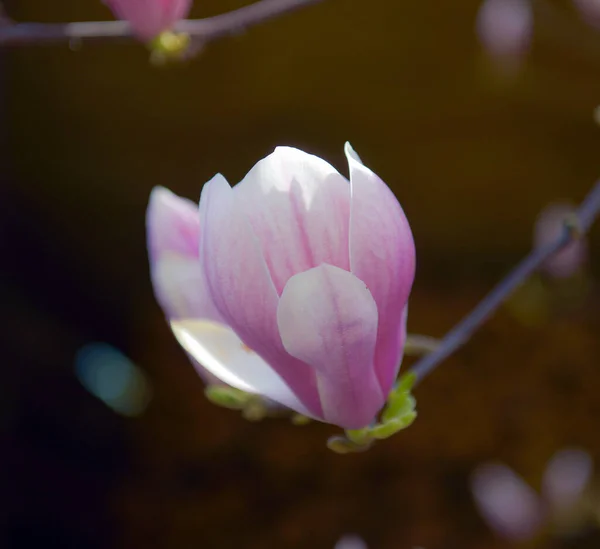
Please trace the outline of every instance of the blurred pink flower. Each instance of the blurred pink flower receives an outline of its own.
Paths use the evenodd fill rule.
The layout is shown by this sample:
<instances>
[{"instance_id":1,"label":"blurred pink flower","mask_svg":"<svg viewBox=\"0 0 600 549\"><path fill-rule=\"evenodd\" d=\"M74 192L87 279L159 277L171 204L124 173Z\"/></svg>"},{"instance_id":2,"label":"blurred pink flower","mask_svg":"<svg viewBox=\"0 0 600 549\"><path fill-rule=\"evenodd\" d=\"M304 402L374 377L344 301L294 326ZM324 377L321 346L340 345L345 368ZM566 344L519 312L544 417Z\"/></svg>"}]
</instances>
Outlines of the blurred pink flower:
<instances>
[{"instance_id":1,"label":"blurred pink flower","mask_svg":"<svg viewBox=\"0 0 600 549\"><path fill-rule=\"evenodd\" d=\"M356 535L348 534L341 537L335 545L333 549L368 549L367 545L362 538Z\"/></svg>"},{"instance_id":2,"label":"blurred pink flower","mask_svg":"<svg viewBox=\"0 0 600 549\"><path fill-rule=\"evenodd\" d=\"M573 0L574 5L575 5L584 21L594 27L600 28L600 0Z\"/></svg>"},{"instance_id":3,"label":"blurred pink flower","mask_svg":"<svg viewBox=\"0 0 600 549\"><path fill-rule=\"evenodd\" d=\"M584 237L574 240L544 263L543 268L546 273L557 278L566 278L578 272L586 262L588 254L587 240ZM575 212L575 208L568 204L551 204L542 211L537 218L534 230L534 247L541 247L555 241L561 234L564 229L565 221Z\"/></svg>"},{"instance_id":4,"label":"blurred pink flower","mask_svg":"<svg viewBox=\"0 0 600 549\"><path fill-rule=\"evenodd\" d=\"M507 466L500 463L489 463L478 467L472 475L471 488L477 508L490 527L500 536L511 541L526 541L532 539L551 520L560 516L579 501L592 476L593 466L591 458L587 452L577 449L565 449L556 453L548 463L543 476L541 496L536 493L520 476Z\"/></svg>"},{"instance_id":5,"label":"blurred pink flower","mask_svg":"<svg viewBox=\"0 0 600 549\"><path fill-rule=\"evenodd\" d=\"M210 372L230 386L271 399L302 414L346 428L362 428L371 422L384 404L396 378L402 358L406 333L407 303L415 272L415 248L409 224L398 201L378 176L364 166L348 143L345 148L350 170L350 183L324 160L293 148L281 147L258 163L233 190L220 173L204 186L200 203L199 258L193 254L194 244L190 207L181 208L181 199L172 198L171 214L186 222L163 222L167 214L149 214L149 245L157 297L170 318L173 331L184 348ZM152 200L168 198L163 189L154 192ZM166 235L160 225L172 227Z\"/></svg>"},{"instance_id":6,"label":"blurred pink flower","mask_svg":"<svg viewBox=\"0 0 600 549\"><path fill-rule=\"evenodd\" d=\"M137 37L144 41L150 41L162 32L170 29L177 21L186 17L191 8L192 0L104 0L117 18L128 21Z\"/></svg>"},{"instance_id":7,"label":"blurred pink flower","mask_svg":"<svg viewBox=\"0 0 600 549\"><path fill-rule=\"evenodd\" d=\"M520 60L527 51L531 41L533 29L533 14L529 0L484 0L479 9L476 22L476 30L480 41L488 53L494 58L501 60Z\"/></svg>"}]
</instances>

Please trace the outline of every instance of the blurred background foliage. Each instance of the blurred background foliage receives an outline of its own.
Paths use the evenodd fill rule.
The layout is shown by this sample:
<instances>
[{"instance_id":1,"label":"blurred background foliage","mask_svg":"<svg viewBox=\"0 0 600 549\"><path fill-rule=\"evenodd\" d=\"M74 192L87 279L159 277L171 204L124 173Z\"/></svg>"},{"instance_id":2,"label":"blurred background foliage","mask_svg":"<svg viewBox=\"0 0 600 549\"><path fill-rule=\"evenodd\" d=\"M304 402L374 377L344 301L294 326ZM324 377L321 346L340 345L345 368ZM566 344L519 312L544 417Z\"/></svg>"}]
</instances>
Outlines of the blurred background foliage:
<instances>
[{"instance_id":1,"label":"blurred background foliage","mask_svg":"<svg viewBox=\"0 0 600 549\"><path fill-rule=\"evenodd\" d=\"M320 4L211 44L190 63L161 70L149 65L147 51L139 44L27 47L2 52L2 158L0 223L3 378L0 389L2 547L185 549L195 547L243 548L330 547L346 532L358 532L372 548L487 548L507 546L489 531L474 507L467 480L474 467L490 458L505 461L537 487L547 459L563 445L579 445L599 457L600 376L599 301L595 287L572 307L553 307L533 324L507 307L416 390L419 416L413 427L362 455L338 456L326 450L325 439L336 431L321 424L294 428L282 419L253 424L204 400L202 383L171 335L151 292L145 247L144 216L150 189L159 184L196 201L203 183L220 171L233 183L278 144L294 145L326 158L345 173L342 145L346 139L397 194L412 224L418 251L418 272L411 304L410 331L441 336L530 248L535 217L549 201L581 199L599 173L600 133L592 114L600 99L600 33L584 25L560 2L537 11L535 38L527 62L513 79L501 78L484 55L473 32L478 0L406 2L390 0L326 0ZM74 360L79 347L94 341L108 342L129 356L147 375L154 396L142 416L121 417L87 392L76 378ZM19 21L64 21L109 19L110 13L98 0L14 0L5 3L9 15ZM241 6L238 0L198 0L192 16L209 16ZM591 269L598 271L598 229L591 234ZM569 544L594 547L596 542L584 539Z\"/></svg>"}]
</instances>

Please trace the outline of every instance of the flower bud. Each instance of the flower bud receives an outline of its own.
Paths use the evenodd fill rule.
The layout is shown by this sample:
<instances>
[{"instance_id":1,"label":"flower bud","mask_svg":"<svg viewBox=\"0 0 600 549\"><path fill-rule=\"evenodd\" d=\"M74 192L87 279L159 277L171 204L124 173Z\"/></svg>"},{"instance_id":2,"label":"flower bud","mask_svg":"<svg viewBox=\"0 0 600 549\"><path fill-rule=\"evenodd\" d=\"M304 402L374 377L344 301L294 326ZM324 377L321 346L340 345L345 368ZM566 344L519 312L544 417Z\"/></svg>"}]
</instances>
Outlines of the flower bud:
<instances>
[{"instance_id":1,"label":"flower bud","mask_svg":"<svg viewBox=\"0 0 600 549\"><path fill-rule=\"evenodd\" d=\"M170 310L180 297L186 297L172 316L171 327L183 348L218 379L234 388L269 399L306 416L354 430L368 426L383 407L397 377L406 338L406 311L415 269L415 248L409 224L398 201L379 177L365 166L347 143L346 152L350 170L350 181L320 158L289 147L280 147L260 162L233 189L219 173L203 187L199 210L199 256L186 255L185 267L169 254L155 262L154 284L164 309ZM176 249L189 237L173 222L165 224L176 228L166 249ZM191 285L183 273L189 268L202 276ZM150 257L157 256L157 238L150 238Z\"/></svg>"},{"instance_id":2,"label":"flower bud","mask_svg":"<svg viewBox=\"0 0 600 549\"><path fill-rule=\"evenodd\" d=\"M105 2L117 18L128 21L135 35L144 42L149 42L165 31L170 30L177 21L186 17L190 10L193 0L105 0Z\"/></svg>"}]
</instances>

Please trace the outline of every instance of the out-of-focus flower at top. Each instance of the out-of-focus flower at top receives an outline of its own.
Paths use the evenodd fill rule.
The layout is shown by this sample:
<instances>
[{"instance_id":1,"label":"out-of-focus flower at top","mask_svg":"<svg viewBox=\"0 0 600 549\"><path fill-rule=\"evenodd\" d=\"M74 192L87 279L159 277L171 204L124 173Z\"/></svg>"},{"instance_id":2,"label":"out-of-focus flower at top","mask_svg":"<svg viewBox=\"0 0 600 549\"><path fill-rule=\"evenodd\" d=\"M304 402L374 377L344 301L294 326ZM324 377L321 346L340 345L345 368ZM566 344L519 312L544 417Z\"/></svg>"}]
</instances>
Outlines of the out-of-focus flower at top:
<instances>
[{"instance_id":1,"label":"out-of-focus flower at top","mask_svg":"<svg viewBox=\"0 0 600 549\"><path fill-rule=\"evenodd\" d=\"M554 243L568 227L575 232L575 237L567 245L544 262L537 273L524 282L514 293L505 305L512 315L527 326L539 326L558 316L574 313L589 304L589 294L595 285L589 269L589 246L585 236L577 233L576 210L574 206L564 203L554 203L544 208L537 217L533 230L533 247L538 249Z\"/></svg>"},{"instance_id":2,"label":"out-of-focus flower at top","mask_svg":"<svg viewBox=\"0 0 600 549\"><path fill-rule=\"evenodd\" d=\"M596 28L600 28L600 0L573 0L574 4L578 10L583 20L590 25Z\"/></svg>"},{"instance_id":3,"label":"out-of-focus flower at top","mask_svg":"<svg viewBox=\"0 0 600 549\"><path fill-rule=\"evenodd\" d=\"M164 32L170 30L175 23L187 16L191 8L192 0L103 0L117 18L127 21L138 38L145 42L149 42Z\"/></svg>"},{"instance_id":4,"label":"out-of-focus flower at top","mask_svg":"<svg viewBox=\"0 0 600 549\"><path fill-rule=\"evenodd\" d=\"M565 229L565 225L574 214L576 210L572 205L559 203L549 205L538 216L534 230L534 244L536 248L542 247L556 241ZM547 260L543 265L543 269L548 275L558 278L567 278L577 273L586 263L588 256L588 245L584 236L573 240L560 251Z\"/></svg>"},{"instance_id":5,"label":"out-of-focus flower at top","mask_svg":"<svg viewBox=\"0 0 600 549\"><path fill-rule=\"evenodd\" d=\"M221 381L245 392L264 396L303 415L353 430L368 426L383 407L397 377L406 338L407 303L415 273L415 248L409 224L397 199L381 179L363 164L348 143L345 149L350 171L350 182L324 160L294 148L280 147L260 162L232 189L220 173L203 186L200 204L200 257L182 265L169 252L167 264L155 263L154 285L165 310L181 295L186 303L172 314L172 330L185 350ZM156 257L155 239L150 238L150 255Z\"/></svg>"},{"instance_id":6,"label":"out-of-focus flower at top","mask_svg":"<svg viewBox=\"0 0 600 549\"><path fill-rule=\"evenodd\" d=\"M530 0L484 0L479 9L476 22L476 30L480 41L489 55L495 60L504 65L517 66L529 49L533 31L533 15Z\"/></svg>"},{"instance_id":7,"label":"out-of-focus flower at top","mask_svg":"<svg viewBox=\"0 0 600 549\"><path fill-rule=\"evenodd\" d=\"M579 449L565 449L556 453L548 463L544 472L540 497L514 470L501 463L488 463L477 468L472 475L471 486L475 502L482 516L488 524L499 536L514 542L524 542L532 539L548 528L564 533L575 525L573 511L581 501L592 477L593 463L588 453Z\"/></svg>"}]
</instances>

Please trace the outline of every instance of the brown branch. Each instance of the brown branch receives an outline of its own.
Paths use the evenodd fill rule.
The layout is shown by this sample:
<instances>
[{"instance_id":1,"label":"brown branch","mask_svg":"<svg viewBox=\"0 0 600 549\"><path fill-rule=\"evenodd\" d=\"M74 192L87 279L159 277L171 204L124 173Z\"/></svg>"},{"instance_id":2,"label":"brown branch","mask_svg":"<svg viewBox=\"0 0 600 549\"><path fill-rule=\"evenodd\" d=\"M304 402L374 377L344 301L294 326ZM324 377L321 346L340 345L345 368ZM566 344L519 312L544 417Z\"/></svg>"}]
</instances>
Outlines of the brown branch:
<instances>
[{"instance_id":1,"label":"brown branch","mask_svg":"<svg viewBox=\"0 0 600 549\"><path fill-rule=\"evenodd\" d=\"M588 231L600 212L600 181L598 181L586 197L576 212L577 226L573 227L567 226L559 238L545 246L535 249L504 278L467 316L446 334L436 349L417 363L410 371L416 375L418 383L444 360L452 354L468 341L472 335L497 309L509 296L520 285L548 259L563 248L570 242Z\"/></svg>"},{"instance_id":2,"label":"brown branch","mask_svg":"<svg viewBox=\"0 0 600 549\"><path fill-rule=\"evenodd\" d=\"M128 23L124 21L84 22L47 24L41 23L10 23L5 20L4 25L0 27L0 46L38 45L51 43L75 41L116 41L135 38ZM225 36L237 33L254 25L260 24L278 16L321 1L322 0L259 0L259 1L236 10L215 16L196 20L181 20L174 27L174 31L188 34L204 43Z\"/></svg>"}]
</instances>

